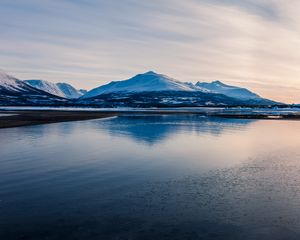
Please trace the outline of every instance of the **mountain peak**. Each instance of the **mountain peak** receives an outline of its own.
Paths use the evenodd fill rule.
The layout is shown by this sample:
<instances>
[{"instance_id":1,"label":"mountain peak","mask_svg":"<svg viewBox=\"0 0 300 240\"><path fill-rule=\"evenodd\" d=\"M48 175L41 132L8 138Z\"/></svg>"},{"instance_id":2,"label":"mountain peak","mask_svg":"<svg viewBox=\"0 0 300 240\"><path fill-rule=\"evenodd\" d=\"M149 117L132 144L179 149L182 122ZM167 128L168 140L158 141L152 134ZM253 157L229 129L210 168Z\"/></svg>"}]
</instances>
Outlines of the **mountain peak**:
<instances>
[{"instance_id":1,"label":"mountain peak","mask_svg":"<svg viewBox=\"0 0 300 240\"><path fill-rule=\"evenodd\" d=\"M106 94L120 92L134 93L141 92L147 92L170 91L195 91L195 89L185 83L176 80L169 77L165 75L156 73L153 71L149 71L143 74L139 74L129 79L121 81L114 81L100 87L93 89L83 96L83 98L89 98L94 97L101 94Z\"/></svg>"},{"instance_id":2,"label":"mountain peak","mask_svg":"<svg viewBox=\"0 0 300 240\"><path fill-rule=\"evenodd\" d=\"M67 83L54 83L43 80L25 80L25 82L33 87L44 91L57 96L65 98L73 99L78 98L83 95L83 94L76 90L74 87Z\"/></svg>"},{"instance_id":3,"label":"mountain peak","mask_svg":"<svg viewBox=\"0 0 300 240\"><path fill-rule=\"evenodd\" d=\"M222 85L223 86L227 84L225 84L219 80L214 80L216 81L212 81L212 84Z\"/></svg>"},{"instance_id":4,"label":"mountain peak","mask_svg":"<svg viewBox=\"0 0 300 240\"><path fill-rule=\"evenodd\" d=\"M161 75L155 72L150 70L150 71L145 72L144 75Z\"/></svg>"},{"instance_id":5,"label":"mountain peak","mask_svg":"<svg viewBox=\"0 0 300 240\"><path fill-rule=\"evenodd\" d=\"M19 80L12 76L5 73L4 71L0 70L0 87L2 86L12 90L18 90L20 87L20 80Z\"/></svg>"},{"instance_id":6,"label":"mountain peak","mask_svg":"<svg viewBox=\"0 0 300 240\"><path fill-rule=\"evenodd\" d=\"M234 98L243 99L255 99L260 98L258 95L245 88L234 86L228 85L218 80L215 80L210 83L204 82L198 82L196 85L196 86L204 88L212 92L226 95Z\"/></svg>"}]
</instances>

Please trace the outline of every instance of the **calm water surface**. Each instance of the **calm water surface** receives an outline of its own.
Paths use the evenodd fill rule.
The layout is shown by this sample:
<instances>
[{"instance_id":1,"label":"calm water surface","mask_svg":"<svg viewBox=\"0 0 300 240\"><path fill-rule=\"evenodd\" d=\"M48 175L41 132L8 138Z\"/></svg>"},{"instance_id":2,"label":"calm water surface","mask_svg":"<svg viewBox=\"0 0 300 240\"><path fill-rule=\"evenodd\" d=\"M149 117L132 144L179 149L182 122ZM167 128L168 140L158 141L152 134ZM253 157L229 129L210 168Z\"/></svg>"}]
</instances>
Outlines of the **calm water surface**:
<instances>
[{"instance_id":1,"label":"calm water surface","mask_svg":"<svg viewBox=\"0 0 300 240\"><path fill-rule=\"evenodd\" d=\"M300 121L248 120L209 118L194 115L152 116L124 116L108 119L50 124L6 129L0 129L0 239L6 240L13 239L76 239L201 239L300 239Z\"/></svg>"}]
</instances>

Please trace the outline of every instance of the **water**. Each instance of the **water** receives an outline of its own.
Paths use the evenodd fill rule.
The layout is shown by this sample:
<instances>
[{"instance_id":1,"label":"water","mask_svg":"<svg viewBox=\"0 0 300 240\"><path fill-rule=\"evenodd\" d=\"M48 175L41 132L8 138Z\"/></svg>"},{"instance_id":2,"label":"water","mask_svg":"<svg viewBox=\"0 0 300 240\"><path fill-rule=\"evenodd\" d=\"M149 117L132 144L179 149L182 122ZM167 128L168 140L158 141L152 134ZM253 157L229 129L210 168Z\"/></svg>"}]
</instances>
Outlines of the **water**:
<instances>
[{"instance_id":1,"label":"water","mask_svg":"<svg viewBox=\"0 0 300 240\"><path fill-rule=\"evenodd\" d=\"M294 121L224 119L220 118L208 118L192 115L161 115L145 116L141 115L125 116L107 119L61 123L4 129L0 130L0 239L48 239L214 239L300 239L300 122Z\"/></svg>"}]
</instances>

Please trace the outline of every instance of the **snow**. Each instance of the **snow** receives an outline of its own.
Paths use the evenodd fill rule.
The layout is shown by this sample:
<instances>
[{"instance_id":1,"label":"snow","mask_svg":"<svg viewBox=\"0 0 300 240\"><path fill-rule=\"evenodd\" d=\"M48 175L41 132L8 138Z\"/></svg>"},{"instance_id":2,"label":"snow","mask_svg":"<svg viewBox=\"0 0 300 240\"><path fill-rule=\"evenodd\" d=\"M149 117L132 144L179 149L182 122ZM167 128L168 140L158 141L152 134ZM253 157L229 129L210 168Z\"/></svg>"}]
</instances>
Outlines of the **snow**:
<instances>
[{"instance_id":1,"label":"snow","mask_svg":"<svg viewBox=\"0 0 300 240\"><path fill-rule=\"evenodd\" d=\"M118 92L140 92L163 91L196 91L195 88L186 83L181 82L167 76L153 72L154 71L150 71L143 74L139 74L127 80L121 81L114 81L107 84L94 89L86 93L82 98L89 98L94 97L98 95L111 93Z\"/></svg>"},{"instance_id":2,"label":"snow","mask_svg":"<svg viewBox=\"0 0 300 240\"><path fill-rule=\"evenodd\" d=\"M22 82L19 80L11 76L6 74L5 72L1 71L0 72L0 86L8 90L16 91L20 91L22 88Z\"/></svg>"},{"instance_id":3,"label":"snow","mask_svg":"<svg viewBox=\"0 0 300 240\"><path fill-rule=\"evenodd\" d=\"M125 93L126 94L147 92L176 91L196 93L200 92L204 93L223 94L227 96L242 100L264 100L254 93L245 88L243 88L227 85L218 80L210 83L202 82L195 84L187 82L181 82L165 75L156 73L152 71L137 75L127 80L121 81L114 81L102 86L96 88L84 94L85 90L78 90L69 84L65 83L53 83L42 80L29 80L21 81L0 71L0 88L16 92L27 92L33 94L43 95L46 92L56 96L62 97L68 99L75 99L79 98L84 99L91 98L100 95L114 93L121 94ZM209 98L206 104L208 105L212 104ZM44 91L37 93L37 89ZM268 105L273 103L264 103ZM97 101L94 98L93 101Z\"/></svg>"},{"instance_id":4,"label":"snow","mask_svg":"<svg viewBox=\"0 0 300 240\"><path fill-rule=\"evenodd\" d=\"M25 80L25 82L35 88L42 90L51 94L65 98L74 99L78 98L84 94L81 93L72 86L70 84L64 83L54 83L43 80Z\"/></svg>"},{"instance_id":5,"label":"snow","mask_svg":"<svg viewBox=\"0 0 300 240\"><path fill-rule=\"evenodd\" d=\"M25 80L25 82L33 87L44 91L57 96L64 97L64 93L56 86L56 84L47 81L41 80Z\"/></svg>"},{"instance_id":6,"label":"snow","mask_svg":"<svg viewBox=\"0 0 300 240\"><path fill-rule=\"evenodd\" d=\"M81 97L83 95L80 90L76 90L74 87L69 84L65 83L57 83L56 85L63 93L66 98L75 99Z\"/></svg>"},{"instance_id":7,"label":"snow","mask_svg":"<svg viewBox=\"0 0 300 240\"><path fill-rule=\"evenodd\" d=\"M114 81L102 86L93 89L85 94L82 98L91 98L99 95L113 93L123 92L130 93L134 92L167 91L199 91L208 93L212 93L223 94L230 97L246 100L249 99L261 99L258 95L252 92L245 88L243 88L227 85L219 81L214 81L210 83L204 82L199 82L195 84L187 82L181 82L162 74L158 74L152 71L150 71L143 74L139 74L134 77L127 80L121 81Z\"/></svg>"},{"instance_id":8,"label":"snow","mask_svg":"<svg viewBox=\"0 0 300 240\"><path fill-rule=\"evenodd\" d=\"M213 93L217 93L226 95L230 97L241 99L259 99L260 97L256 94L252 92L245 88L242 88L234 86L227 85L218 80L210 83L204 82L197 82L195 85L202 88L203 89L205 89Z\"/></svg>"}]
</instances>

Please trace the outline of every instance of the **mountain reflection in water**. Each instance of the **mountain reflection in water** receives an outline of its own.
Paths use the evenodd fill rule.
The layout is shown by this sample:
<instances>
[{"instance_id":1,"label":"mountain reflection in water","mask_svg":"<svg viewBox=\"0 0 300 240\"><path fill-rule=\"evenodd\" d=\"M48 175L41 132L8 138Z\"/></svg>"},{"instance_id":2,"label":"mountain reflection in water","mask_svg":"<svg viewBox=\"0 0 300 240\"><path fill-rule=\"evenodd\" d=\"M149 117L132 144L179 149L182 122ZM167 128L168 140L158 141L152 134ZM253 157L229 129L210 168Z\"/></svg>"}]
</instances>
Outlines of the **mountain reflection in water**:
<instances>
[{"instance_id":1,"label":"mountain reflection in water","mask_svg":"<svg viewBox=\"0 0 300 240\"><path fill-rule=\"evenodd\" d=\"M124 115L116 118L48 124L15 128L0 129L0 239L9 240L29 239L34 240L79 240L83 239L98 240L130 239L134 240L163 239L167 240L196 239L240 240L261 239L300 239L300 212L299 208L300 190L300 125L300 121L250 120L211 118L185 114L180 115Z\"/></svg>"},{"instance_id":2,"label":"mountain reflection in water","mask_svg":"<svg viewBox=\"0 0 300 240\"><path fill-rule=\"evenodd\" d=\"M176 133L184 132L189 133L204 134L208 134L217 136L222 134L223 132L228 131L240 130L252 123L256 120L240 119L218 118L213 118L196 115L185 115L122 115L107 121L99 121L99 127L104 130L108 131L112 136L124 136L129 137L137 141L146 143L147 144L156 144Z\"/></svg>"}]
</instances>

